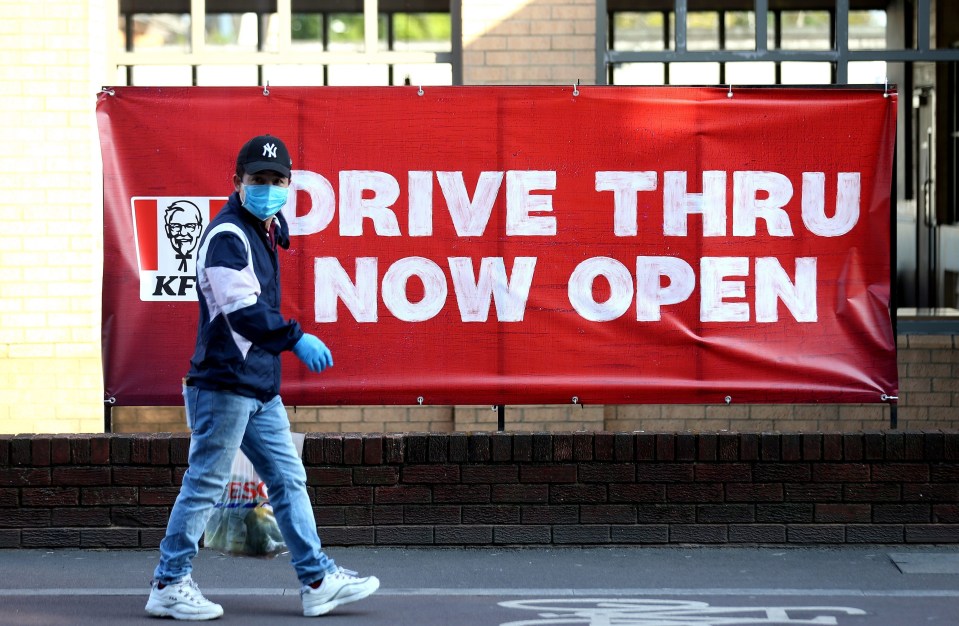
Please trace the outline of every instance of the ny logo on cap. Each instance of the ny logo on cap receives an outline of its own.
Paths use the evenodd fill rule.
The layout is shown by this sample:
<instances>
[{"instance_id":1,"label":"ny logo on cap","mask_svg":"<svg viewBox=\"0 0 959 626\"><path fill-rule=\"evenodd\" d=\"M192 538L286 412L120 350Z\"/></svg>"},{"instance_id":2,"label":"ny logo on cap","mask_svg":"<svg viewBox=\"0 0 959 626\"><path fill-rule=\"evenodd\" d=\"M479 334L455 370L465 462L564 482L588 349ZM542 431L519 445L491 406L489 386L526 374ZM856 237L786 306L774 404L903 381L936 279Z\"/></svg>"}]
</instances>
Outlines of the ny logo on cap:
<instances>
[{"instance_id":1,"label":"ny logo on cap","mask_svg":"<svg viewBox=\"0 0 959 626\"><path fill-rule=\"evenodd\" d=\"M276 144L272 143L268 143L263 145L263 156L266 156L270 158L277 158L277 148Z\"/></svg>"}]
</instances>

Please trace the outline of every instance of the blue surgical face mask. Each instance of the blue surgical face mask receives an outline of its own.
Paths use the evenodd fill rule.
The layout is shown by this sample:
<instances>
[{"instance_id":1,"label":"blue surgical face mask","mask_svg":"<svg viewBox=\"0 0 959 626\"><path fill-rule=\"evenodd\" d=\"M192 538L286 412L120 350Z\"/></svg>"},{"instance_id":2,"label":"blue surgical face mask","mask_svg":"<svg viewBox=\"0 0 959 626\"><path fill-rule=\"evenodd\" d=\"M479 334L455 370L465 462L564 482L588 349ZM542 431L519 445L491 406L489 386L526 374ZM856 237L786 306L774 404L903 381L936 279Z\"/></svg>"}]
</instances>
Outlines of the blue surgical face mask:
<instances>
[{"instance_id":1,"label":"blue surgical face mask","mask_svg":"<svg viewBox=\"0 0 959 626\"><path fill-rule=\"evenodd\" d=\"M286 204L288 196L288 187L283 187L268 184L266 185L243 185L244 199L243 205L249 212L262 221L274 216Z\"/></svg>"}]
</instances>

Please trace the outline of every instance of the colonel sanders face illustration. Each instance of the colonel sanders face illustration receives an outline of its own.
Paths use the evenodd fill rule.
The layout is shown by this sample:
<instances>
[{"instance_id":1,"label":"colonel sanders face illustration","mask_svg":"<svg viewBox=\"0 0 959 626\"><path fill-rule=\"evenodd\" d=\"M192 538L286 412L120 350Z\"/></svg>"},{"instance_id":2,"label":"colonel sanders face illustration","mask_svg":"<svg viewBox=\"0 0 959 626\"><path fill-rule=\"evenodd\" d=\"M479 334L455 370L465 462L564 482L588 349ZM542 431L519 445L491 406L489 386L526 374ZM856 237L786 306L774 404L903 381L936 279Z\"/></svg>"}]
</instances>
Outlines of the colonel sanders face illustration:
<instances>
[{"instance_id":1,"label":"colonel sanders face illustration","mask_svg":"<svg viewBox=\"0 0 959 626\"><path fill-rule=\"evenodd\" d=\"M179 271L184 272L188 271L187 260L192 258L192 253L199 241L202 230L202 218L198 207L191 202L184 200L179 200L168 206L164 215L166 235L176 253L176 257L180 262Z\"/></svg>"}]
</instances>

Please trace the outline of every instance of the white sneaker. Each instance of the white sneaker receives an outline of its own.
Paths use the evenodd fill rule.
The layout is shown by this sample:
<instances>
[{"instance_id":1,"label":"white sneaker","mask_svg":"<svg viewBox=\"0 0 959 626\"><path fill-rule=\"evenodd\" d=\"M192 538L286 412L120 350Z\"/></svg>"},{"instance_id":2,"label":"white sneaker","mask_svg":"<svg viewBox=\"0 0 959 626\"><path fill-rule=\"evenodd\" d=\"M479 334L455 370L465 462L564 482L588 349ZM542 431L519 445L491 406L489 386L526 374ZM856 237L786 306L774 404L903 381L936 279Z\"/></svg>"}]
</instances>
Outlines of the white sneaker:
<instances>
[{"instance_id":1,"label":"white sneaker","mask_svg":"<svg viewBox=\"0 0 959 626\"><path fill-rule=\"evenodd\" d=\"M323 615L340 605L350 603L367 597L379 589L380 581L374 576L359 578L356 573L339 567L336 572L328 574L322 579L322 584L316 589L306 585L301 588L301 597L303 605L303 615L309 617Z\"/></svg>"},{"instance_id":2,"label":"white sneaker","mask_svg":"<svg viewBox=\"0 0 959 626\"><path fill-rule=\"evenodd\" d=\"M145 609L152 617L171 617L178 620L198 621L215 619L223 615L223 610L221 606L206 599L189 575L178 582L166 585L161 589L158 585L158 581L153 581L150 596Z\"/></svg>"}]
</instances>

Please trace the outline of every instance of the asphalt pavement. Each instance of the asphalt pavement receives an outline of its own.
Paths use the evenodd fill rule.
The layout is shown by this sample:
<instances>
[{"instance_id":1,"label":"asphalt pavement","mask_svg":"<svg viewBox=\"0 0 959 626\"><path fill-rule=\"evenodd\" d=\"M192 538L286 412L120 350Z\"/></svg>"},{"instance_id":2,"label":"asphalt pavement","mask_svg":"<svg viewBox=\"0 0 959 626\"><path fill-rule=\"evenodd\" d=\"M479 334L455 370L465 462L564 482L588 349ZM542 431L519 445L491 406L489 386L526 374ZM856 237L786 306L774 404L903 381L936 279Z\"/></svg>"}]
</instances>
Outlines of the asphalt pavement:
<instances>
[{"instance_id":1,"label":"asphalt pavement","mask_svg":"<svg viewBox=\"0 0 959 626\"><path fill-rule=\"evenodd\" d=\"M404 626L539 626L577 624L601 626L728 626L766 624L868 625L872 626L959 625L959 546L896 546L800 547L500 548L462 549L334 548L328 551L340 566L378 576L383 584L375 595L319 618L323 623ZM0 626L161 624L173 622L148 617L143 610L157 556L156 551L0 550ZM266 559L226 556L204 549L195 561L194 577L207 597L223 605L226 614L216 623L278 626L303 623L296 579L286 556Z\"/></svg>"}]
</instances>

